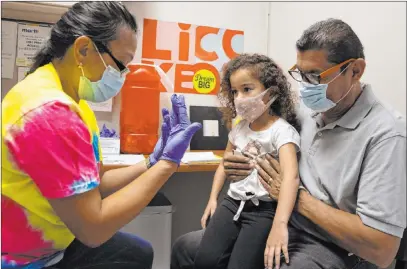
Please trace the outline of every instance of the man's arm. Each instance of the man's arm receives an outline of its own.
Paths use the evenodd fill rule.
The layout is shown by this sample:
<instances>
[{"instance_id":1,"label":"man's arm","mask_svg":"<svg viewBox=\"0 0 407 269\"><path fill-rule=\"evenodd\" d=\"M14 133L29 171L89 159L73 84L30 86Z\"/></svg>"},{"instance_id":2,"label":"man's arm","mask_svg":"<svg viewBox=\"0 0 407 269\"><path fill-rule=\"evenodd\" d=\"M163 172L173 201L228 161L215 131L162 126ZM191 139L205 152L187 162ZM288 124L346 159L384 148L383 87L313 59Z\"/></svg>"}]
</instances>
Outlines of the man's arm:
<instances>
[{"instance_id":1,"label":"man's arm","mask_svg":"<svg viewBox=\"0 0 407 269\"><path fill-rule=\"evenodd\" d=\"M393 260L397 252L406 222L406 137L401 135L391 137L383 140L370 147L364 157L358 184L356 215L332 207L316 199L304 190L300 190L297 206L297 211L329 233L339 246L381 267L387 267ZM278 199L281 183L280 166L278 162L270 156L266 156L268 162L264 161L258 161L262 169L258 172L263 185L274 199ZM272 179L271 186L267 183Z\"/></svg>"},{"instance_id":2,"label":"man's arm","mask_svg":"<svg viewBox=\"0 0 407 269\"><path fill-rule=\"evenodd\" d=\"M314 198L308 193L301 191L298 202L298 211L325 230L335 239L337 244L349 251L381 267L387 267L393 260L398 250L403 232L406 225L406 138L400 134L382 139L369 147L363 159L357 192L357 202L356 215L333 208Z\"/></svg>"},{"instance_id":3,"label":"man's arm","mask_svg":"<svg viewBox=\"0 0 407 269\"><path fill-rule=\"evenodd\" d=\"M362 258L379 266L385 268L391 264L396 254L400 244L400 239L396 237L367 226L362 222L359 216L340 210L334 208L324 203L313 197L304 190L300 190L297 207L297 211L325 230L335 239L337 244L343 248L357 255Z\"/></svg>"}]
</instances>

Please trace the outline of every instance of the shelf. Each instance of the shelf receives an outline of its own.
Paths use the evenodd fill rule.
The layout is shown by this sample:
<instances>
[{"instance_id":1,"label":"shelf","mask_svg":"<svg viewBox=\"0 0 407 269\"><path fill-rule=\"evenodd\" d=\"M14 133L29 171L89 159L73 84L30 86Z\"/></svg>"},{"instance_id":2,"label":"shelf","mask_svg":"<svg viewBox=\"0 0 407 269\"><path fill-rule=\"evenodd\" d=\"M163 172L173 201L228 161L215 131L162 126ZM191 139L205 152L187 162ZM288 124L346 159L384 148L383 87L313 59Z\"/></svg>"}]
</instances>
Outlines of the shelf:
<instances>
[{"instance_id":1,"label":"shelf","mask_svg":"<svg viewBox=\"0 0 407 269\"><path fill-rule=\"evenodd\" d=\"M177 172L185 173L192 172L212 172L216 171L216 170L219 165L219 163L201 163L187 164L181 163L180 167L178 168ZM127 165L104 165L104 171L125 167L129 166ZM220 150L212 150L213 153L218 156L223 157L224 151ZM190 151L193 152L200 152L198 151ZM149 155L145 155L146 158Z\"/></svg>"},{"instance_id":2,"label":"shelf","mask_svg":"<svg viewBox=\"0 0 407 269\"><path fill-rule=\"evenodd\" d=\"M1 15L2 19L9 19L16 20L38 22L55 24L67 10L71 6L77 2L14 2L8 1L1 3L2 11Z\"/></svg>"}]
</instances>

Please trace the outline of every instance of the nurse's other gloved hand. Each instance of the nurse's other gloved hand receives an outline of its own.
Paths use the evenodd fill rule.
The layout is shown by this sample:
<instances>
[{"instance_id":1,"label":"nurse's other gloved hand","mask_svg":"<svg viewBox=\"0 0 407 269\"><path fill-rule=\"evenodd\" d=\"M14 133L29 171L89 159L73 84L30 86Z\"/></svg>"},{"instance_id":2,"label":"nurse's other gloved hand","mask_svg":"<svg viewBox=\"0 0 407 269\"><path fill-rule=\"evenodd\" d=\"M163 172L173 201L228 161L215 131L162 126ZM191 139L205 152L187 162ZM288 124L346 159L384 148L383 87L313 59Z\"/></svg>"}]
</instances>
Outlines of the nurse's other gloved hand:
<instances>
[{"instance_id":1,"label":"nurse's other gloved hand","mask_svg":"<svg viewBox=\"0 0 407 269\"><path fill-rule=\"evenodd\" d=\"M171 130L176 129L174 128L182 129L186 129L191 123L187 113L187 110L184 96L182 95L176 96L178 95L174 94L171 97L172 107L171 116L170 114L171 124Z\"/></svg>"},{"instance_id":2,"label":"nurse's other gloved hand","mask_svg":"<svg viewBox=\"0 0 407 269\"><path fill-rule=\"evenodd\" d=\"M149 157L150 165L152 166L156 164L162 155L168 139L170 132L171 127L169 111L165 108L163 108L162 111L163 120L161 130L161 135L154 149L152 155L151 153Z\"/></svg>"},{"instance_id":3,"label":"nurse's other gloved hand","mask_svg":"<svg viewBox=\"0 0 407 269\"><path fill-rule=\"evenodd\" d=\"M184 96L177 96L175 93L171 98L172 105L171 120L171 131L162 155L160 159L174 162L179 165L184 154L188 147L193 136L203 126L199 123L191 123L188 117L185 102Z\"/></svg>"}]
</instances>

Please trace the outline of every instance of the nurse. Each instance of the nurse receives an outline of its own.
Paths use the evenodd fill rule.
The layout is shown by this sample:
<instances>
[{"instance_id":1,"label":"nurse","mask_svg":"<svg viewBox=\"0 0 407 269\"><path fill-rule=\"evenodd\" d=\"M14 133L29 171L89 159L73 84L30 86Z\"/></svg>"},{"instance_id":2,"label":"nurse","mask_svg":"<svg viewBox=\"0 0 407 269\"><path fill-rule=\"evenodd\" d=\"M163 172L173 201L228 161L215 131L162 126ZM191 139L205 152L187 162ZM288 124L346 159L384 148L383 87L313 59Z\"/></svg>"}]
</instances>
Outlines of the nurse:
<instances>
[{"instance_id":1,"label":"nurse","mask_svg":"<svg viewBox=\"0 0 407 269\"><path fill-rule=\"evenodd\" d=\"M143 269L152 268L153 250L149 243L135 236L117 231L138 215L175 171L194 134L202 126L197 123L191 124L187 116L185 103L182 96L172 96L172 112L163 109L162 136L147 161L132 166L103 173L97 123L94 114L85 101L100 102L105 101L118 94L124 82L128 64L133 60L136 49L138 26L135 19L121 2L80 2L72 6L52 28L51 37L35 58L29 75L9 92L2 103L2 268L88 268L108 269L137 268Z\"/></svg>"}]
</instances>

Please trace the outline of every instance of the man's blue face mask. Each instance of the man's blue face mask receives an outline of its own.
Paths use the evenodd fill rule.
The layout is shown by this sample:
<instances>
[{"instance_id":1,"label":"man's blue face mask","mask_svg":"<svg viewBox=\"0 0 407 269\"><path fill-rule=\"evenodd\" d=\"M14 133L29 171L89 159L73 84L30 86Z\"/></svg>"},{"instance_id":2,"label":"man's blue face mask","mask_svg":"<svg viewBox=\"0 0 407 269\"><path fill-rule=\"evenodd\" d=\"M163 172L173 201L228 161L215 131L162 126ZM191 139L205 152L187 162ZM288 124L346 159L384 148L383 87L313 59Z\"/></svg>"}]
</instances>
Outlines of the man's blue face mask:
<instances>
[{"instance_id":1,"label":"man's blue face mask","mask_svg":"<svg viewBox=\"0 0 407 269\"><path fill-rule=\"evenodd\" d=\"M300 96L305 105L313 111L320 113L325 112L333 108L348 95L354 84L350 87L346 94L339 100L335 102L327 98L326 93L328 88L328 84L332 82L342 74L349 66L349 65L334 78L326 84L318 84L316 85L305 82L299 82Z\"/></svg>"}]
</instances>

